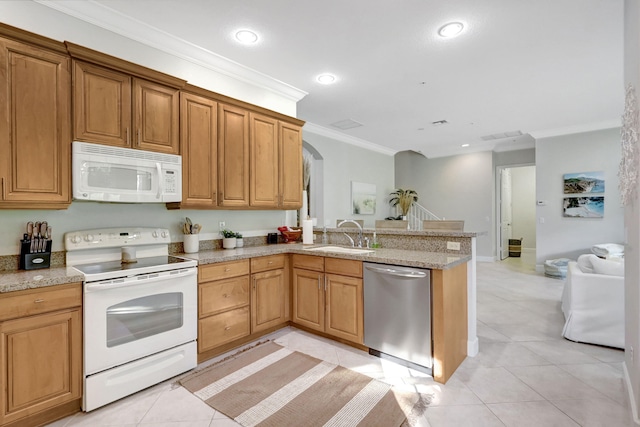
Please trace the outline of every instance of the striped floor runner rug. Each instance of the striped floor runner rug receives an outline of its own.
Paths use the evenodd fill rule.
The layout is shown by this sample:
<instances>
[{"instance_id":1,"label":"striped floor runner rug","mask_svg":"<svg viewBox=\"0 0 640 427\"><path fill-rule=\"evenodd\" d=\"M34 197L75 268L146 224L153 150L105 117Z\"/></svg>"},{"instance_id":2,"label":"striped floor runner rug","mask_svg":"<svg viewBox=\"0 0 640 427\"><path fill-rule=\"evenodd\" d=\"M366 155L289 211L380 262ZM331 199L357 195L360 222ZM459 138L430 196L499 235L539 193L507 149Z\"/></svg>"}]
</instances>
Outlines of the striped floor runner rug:
<instances>
[{"instance_id":1,"label":"striped floor runner rug","mask_svg":"<svg viewBox=\"0 0 640 427\"><path fill-rule=\"evenodd\" d=\"M395 392L390 385L350 370L283 347L272 342L268 342L243 353L236 357L194 373L179 381L182 385L209 405L244 426L304 427L321 426L379 426L390 427L406 425L406 417L418 399L418 394Z\"/></svg>"}]
</instances>

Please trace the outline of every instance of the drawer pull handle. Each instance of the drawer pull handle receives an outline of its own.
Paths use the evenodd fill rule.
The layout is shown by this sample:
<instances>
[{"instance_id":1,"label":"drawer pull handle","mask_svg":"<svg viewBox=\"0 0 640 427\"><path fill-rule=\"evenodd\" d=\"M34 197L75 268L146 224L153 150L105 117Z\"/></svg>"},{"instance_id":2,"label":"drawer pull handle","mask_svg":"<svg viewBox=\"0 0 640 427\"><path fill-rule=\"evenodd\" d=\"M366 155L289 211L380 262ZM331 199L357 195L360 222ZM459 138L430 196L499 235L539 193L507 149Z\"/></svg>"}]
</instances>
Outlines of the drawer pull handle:
<instances>
[{"instance_id":1,"label":"drawer pull handle","mask_svg":"<svg viewBox=\"0 0 640 427\"><path fill-rule=\"evenodd\" d=\"M227 294L223 294L224 299L225 298L229 298L229 295Z\"/></svg>"},{"instance_id":2,"label":"drawer pull handle","mask_svg":"<svg viewBox=\"0 0 640 427\"><path fill-rule=\"evenodd\" d=\"M43 299L37 299L33 302L36 303L41 303L46 301Z\"/></svg>"},{"instance_id":3,"label":"drawer pull handle","mask_svg":"<svg viewBox=\"0 0 640 427\"><path fill-rule=\"evenodd\" d=\"M223 271L228 272L232 270L229 268L225 268L225 270Z\"/></svg>"},{"instance_id":4,"label":"drawer pull handle","mask_svg":"<svg viewBox=\"0 0 640 427\"><path fill-rule=\"evenodd\" d=\"M274 263L272 262L274 261L269 261L268 263L269 265Z\"/></svg>"},{"instance_id":5,"label":"drawer pull handle","mask_svg":"<svg viewBox=\"0 0 640 427\"><path fill-rule=\"evenodd\" d=\"M228 326L223 329L226 331L227 331L231 329L231 328L232 327Z\"/></svg>"}]
</instances>

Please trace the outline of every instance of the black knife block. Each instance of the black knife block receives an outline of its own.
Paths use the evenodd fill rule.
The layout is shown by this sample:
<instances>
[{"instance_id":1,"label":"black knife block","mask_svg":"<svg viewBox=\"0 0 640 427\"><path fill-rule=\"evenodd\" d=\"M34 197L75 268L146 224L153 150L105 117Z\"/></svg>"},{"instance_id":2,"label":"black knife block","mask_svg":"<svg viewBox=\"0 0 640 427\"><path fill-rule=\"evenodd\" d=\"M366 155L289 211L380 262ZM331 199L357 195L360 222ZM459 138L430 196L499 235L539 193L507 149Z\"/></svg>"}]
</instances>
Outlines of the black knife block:
<instances>
[{"instance_id":1,"label":"black knife block","mask_svg":"<svg viewBox=\"0 0 640 427\"><path fill-rule=\"evenodd\" d=\"M50 240L46 241L45 252L36 252L32 253L30 252L31 242L27 240L20 240L20 248L21 246L19 265L19 269L24 270L30 270L48 268L50 267L52 241Z\"/></svg>"}]
</instances>

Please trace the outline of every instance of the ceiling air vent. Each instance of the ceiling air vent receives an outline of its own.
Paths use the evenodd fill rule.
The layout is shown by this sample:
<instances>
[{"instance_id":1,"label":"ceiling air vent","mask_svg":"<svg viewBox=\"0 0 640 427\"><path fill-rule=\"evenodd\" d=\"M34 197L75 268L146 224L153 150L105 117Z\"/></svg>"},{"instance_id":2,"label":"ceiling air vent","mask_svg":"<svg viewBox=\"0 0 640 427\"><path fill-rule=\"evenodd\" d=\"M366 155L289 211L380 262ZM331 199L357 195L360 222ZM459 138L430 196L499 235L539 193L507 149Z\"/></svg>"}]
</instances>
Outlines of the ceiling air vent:
<instances>
[{"instance_id":1,"label":"ceiling air vent","mask_svg":"<svg viewBox=\"0 0 640 427\"><path fill-rule=\"evenodd\" d=\"M514 131L499 133L483 136L481 138L482 140L486 141L515 137L522 136L523 134L522 132L518 130L519 131Z\"/></svg>"},{"instance_id":2,"label":"ceiling air vent","mask_svg":"<svg viewBox=\"0 0 640 427\"><path fill-rule=\"evenodd\" d=\"M363 124L358 122L351 119L346 119L331 124L331 126L344 130L350 129L358 127L363 126Z\"/></svg>"},{"instance_id":3,"label":"ceiling air vent","mask_svg":"<svg viewBox=\"0 0 640 427\"><path fill-rule=\"evenodd\" d=\"M441 120L435 121L431 123L433 126L439 126L450 123L448 121L443 119L444 120Z\"/></svg>"}]
</instances>

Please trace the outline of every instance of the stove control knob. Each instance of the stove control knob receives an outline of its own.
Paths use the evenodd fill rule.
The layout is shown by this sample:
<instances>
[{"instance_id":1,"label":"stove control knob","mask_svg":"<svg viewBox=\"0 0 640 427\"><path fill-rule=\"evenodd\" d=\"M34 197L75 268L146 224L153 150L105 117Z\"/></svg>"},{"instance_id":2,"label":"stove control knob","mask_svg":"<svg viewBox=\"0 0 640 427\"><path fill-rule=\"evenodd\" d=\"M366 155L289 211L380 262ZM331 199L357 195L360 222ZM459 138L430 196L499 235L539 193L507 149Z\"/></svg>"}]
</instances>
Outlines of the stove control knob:
<instances>
[{"instance_id":1,"label":"stove control knob","mask_svg":"<svg viewBox=\"0 0 640 427\"><path fill-rule=\"evenodd\" d=\"M93 236L90 234L88 234L84 236L84 240L87 242L91 242L93 240Z\"/></svg>"},{"instance_id":2,"label":"stove control knob","mask_svg":"<svg viewBox=\"0 0 640 427\"><path fill-rule=\"evenodd\" d=\"M81 242L81 237L77 235L73 235L70 239L71 243L77 244Z\"/></svg>"},{"instance_id":3,"label":"stove control knob","mask_svg":"<svg viewBox=\"0 0 640 427\"><path fill-rule=\"evenodd\" d=\"M155 229L152 233L152 237L155 238L159 237L158 236L158 233Z\"/></svg>"},{"instance_id":4,"label":"stove control knob","mask_svg":"<svg viewBox=\"0 0 640 427\"><path fill-rule=\"evenodd\" d=\"M161 236L164 238L166 238L168 235L167 231L162 231Z\"/></svg>"}]
</instances>

